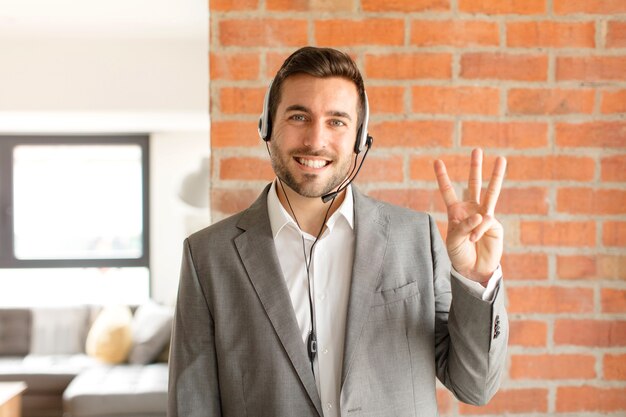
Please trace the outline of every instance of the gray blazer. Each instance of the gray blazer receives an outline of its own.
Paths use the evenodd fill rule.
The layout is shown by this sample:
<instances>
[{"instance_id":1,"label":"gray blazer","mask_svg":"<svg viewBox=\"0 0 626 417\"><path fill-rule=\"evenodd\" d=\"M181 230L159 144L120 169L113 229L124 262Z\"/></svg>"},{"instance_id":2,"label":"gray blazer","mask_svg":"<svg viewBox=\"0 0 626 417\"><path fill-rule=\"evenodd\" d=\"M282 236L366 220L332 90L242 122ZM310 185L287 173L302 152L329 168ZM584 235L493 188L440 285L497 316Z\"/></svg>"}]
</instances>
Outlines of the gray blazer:
<instances>
[{"instance_id":1,"label":"gray blazer","mask_svg":"<svg viewBox=\"0 0 626 417\"><path fill-rule=\"evenodd\" d=\"M470 294L450 273L449 259L433 219L427 214L415 212L371 199L354 190L356 244L347 318L340 404L342 417L372 417L437 416L436 377L462 401L474 404L484 404L495 394L505 362L508 327L502 284L497 288L493 302L486 302ZM324 416L308 358L274 246L267 209L268 186L257 200L246 210L192 235L185 241L179 291L171 345L168 416L297 417Z\"/></svg>"}]
</instances>

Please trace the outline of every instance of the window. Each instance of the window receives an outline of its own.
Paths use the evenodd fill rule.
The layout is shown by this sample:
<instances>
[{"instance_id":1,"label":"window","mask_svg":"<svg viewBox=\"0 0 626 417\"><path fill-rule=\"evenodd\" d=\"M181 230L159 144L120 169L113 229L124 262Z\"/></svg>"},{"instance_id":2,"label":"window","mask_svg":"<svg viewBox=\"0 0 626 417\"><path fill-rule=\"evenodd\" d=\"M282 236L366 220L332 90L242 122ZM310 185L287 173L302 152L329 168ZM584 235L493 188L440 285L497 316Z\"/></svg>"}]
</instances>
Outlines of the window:
<instances>
[{"instance_id":1,"label":"window","mask_svg":"<svg viewBox=\"0 0 626 417\"><path fill-rule=\"evenodd\" d=\"M25 280L47 280L46 285L54 285L70 277L79 282L82 278L101 283L92 287L101 295L110 291L116 282L122 283L120 291L127 292L128 288L137 288L137 297L149 296L148 136L5 136L0 139L0 277L16 288ZM144 282L145 292L137 282ZM90 298L87 294L82 294L81 299ZM66 282L75 290L77 285Z\"/></svg>"}]
</instances>

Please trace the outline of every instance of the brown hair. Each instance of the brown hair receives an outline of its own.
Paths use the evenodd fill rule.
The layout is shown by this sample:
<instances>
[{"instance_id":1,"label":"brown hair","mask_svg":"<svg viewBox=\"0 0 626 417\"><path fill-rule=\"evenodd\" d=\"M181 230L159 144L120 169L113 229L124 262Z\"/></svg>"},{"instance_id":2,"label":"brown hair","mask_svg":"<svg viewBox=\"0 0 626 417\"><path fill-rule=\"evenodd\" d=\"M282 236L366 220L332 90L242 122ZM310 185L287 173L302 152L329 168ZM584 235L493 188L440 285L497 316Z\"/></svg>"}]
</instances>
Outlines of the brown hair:
<instances>
[{"instance_id":1,"label":"brown hair","mask_svg":"<svg viewBox=\"0 0 626 417\"><path fill-rule=\"evenodd\" d=\"M335 77L341 77L352 81L356 86L359 98L358 125L362 123L365 99L365 93L363 80L358 68L349 55L340 51L329 48L321 48L308 46L299 49L290 55L284 62L274 78L270 91L269 102L269 113L268 121L272 124L280 101L282 85L285 79L294 74L307 74L311 76L320 78Z\"/></svg>"}]
</instances>

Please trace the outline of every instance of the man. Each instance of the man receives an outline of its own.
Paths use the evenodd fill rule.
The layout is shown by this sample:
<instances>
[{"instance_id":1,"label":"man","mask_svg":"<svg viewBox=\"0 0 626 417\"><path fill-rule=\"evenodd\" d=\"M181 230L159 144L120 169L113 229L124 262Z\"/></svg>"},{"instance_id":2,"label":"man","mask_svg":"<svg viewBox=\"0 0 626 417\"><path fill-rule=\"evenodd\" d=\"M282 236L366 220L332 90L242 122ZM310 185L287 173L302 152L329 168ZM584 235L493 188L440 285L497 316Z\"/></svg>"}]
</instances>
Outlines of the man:
<instances>
[{"instance_id":1,"label":"man","mask_svg":"<svg viewBox=\"0 0 626 417\"><path fill-rule=\"evenodd\" d=\"M170 358L169 416L347 416L437 416L436 377L462 401L484 405L496 392L504 365L508 332L499 264L503 245L503 231L493 214L505 170L505 160L498 157L489 186L481 200L482 152L472 152L467 201L458 201L442 162L435 162L437 181L448 210L449 224L445 248L432 217L371 199L349 185L373 142L367 135L368 106L362 78L352 59L337 50L308 47L297 51L284 62L268 91L259 130L265 140L276 178L248 209L188 237L185 246Z\"/></svg>"}]
</instances>

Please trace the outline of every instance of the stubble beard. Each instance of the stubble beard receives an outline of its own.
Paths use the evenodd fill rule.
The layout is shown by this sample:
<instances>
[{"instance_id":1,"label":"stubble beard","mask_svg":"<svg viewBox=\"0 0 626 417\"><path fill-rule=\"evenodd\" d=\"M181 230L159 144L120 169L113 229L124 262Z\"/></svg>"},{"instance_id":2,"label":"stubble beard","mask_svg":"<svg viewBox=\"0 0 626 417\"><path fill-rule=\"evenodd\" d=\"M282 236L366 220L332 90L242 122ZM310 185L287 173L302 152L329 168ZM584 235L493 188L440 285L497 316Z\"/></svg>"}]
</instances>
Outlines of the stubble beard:
<instances>
[{"instance_id":1,"label":"stubble beard","mask_svg":"<svg viewBox=\"0 0 626 417\"><path fill-rule=\"evenodd\" d=\"M296 150L289 155L282 156L275 148L271 153L271 162L273 170L278 178L291 189L301 196L309 198L319 198L333 191L346 179L351 163L351 158L340 161L326 154L309 152L300 150ZM299 182L289 169L288 164L293 158L293 154L308 156L322 156L329 157L333 164L338 164L335 171L326 184L322 185L314 184L318 178L318 174L308 173L301 174L302 179Z\"/></svg>"}]
</instances>

